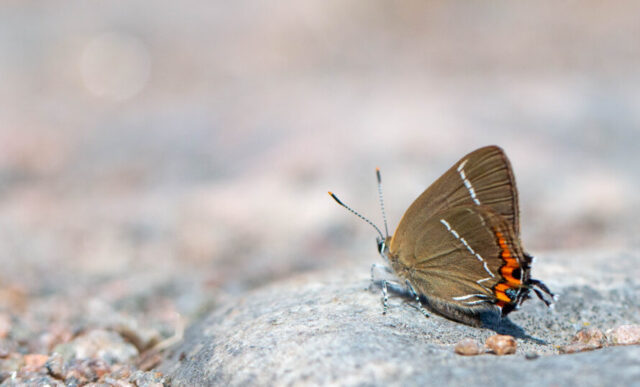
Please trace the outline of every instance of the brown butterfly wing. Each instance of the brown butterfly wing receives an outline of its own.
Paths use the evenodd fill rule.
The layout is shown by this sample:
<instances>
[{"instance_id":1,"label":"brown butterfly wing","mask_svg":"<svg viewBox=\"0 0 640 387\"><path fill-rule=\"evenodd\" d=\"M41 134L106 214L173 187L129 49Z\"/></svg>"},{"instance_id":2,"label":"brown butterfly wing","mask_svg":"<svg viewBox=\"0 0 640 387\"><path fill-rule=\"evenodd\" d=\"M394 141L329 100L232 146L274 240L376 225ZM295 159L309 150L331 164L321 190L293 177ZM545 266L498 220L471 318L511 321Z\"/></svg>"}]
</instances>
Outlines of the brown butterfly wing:
<instances>
[{"instance_id":1,"label":"brown butterfly wing","mask_svg":"<svg viewBox=\"0 0 640 387\"><path fill-rule=\"evenodd\" d=\"M419 196L406 211L395 232L390 246L392 251L401 249L413 249L416 243L415 232L419 232L434 215L448 209L460 206L475 206L482 205L490 207L495 213L504 217L510 224L515 236L519 238L519 213L517 192L515 180L509 160L501 148L494 146L488 146L476 150L463 157Z\"/></svg>"},{"instance_id":2,"label":"brown butterfly wing","mask_svg":"<svg viewBox=\"0 0 640 387\"><path fill-rule=\"evenodd\" d=\"M523 259L523 253L516 242L511 224L487 206L464 206L447 210L430 218L416 236L416 247L412 250L402 250L390 259L396 262L396 271L411 282L416 291L426 297L431 307L445 315L469 323L475 309L486 309L495 304L501 306L515 302L515 299L505 302L508 293L497 290L512 288L517 291L522 284L514 285L520 279L507 275L511 281L511 285L503 274L508 263L522 271L520 265ZM509 258L505 258L505 250L509 251Z\"/></svg>"}]
</instances>

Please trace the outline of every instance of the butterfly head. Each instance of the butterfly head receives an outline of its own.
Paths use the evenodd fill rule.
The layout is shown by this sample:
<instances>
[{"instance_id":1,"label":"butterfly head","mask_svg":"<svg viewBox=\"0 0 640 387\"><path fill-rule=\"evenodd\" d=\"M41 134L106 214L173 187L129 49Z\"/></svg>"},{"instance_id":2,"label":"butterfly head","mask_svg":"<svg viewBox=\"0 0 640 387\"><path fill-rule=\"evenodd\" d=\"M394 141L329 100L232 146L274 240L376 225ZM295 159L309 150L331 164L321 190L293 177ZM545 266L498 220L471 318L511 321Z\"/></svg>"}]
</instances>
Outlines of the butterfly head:
<instances>
[{"instance_id":1,"label":"butterfly head","mask_svg":"<svg viewBox=\"0 0 640 387\"><path fill-rule=\"evenodd\" d=\"M377 249L380 255L387 261L389 260L389 247L391 239L391 237L382 238L381 236L376 237Z\"/></svg>"}]
</instances>

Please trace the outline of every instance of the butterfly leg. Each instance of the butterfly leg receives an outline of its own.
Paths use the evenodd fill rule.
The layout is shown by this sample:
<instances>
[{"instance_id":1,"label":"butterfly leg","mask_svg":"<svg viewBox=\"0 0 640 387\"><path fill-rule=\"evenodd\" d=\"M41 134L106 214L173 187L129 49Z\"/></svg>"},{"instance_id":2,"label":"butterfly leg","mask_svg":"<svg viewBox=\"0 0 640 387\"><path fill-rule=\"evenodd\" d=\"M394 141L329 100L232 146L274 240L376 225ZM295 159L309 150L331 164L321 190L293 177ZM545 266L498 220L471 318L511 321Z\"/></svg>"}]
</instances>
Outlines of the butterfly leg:
<instances>
[{"instance_id":1,"label":"butterfly leg","mask_svg":"<svg viewBox=\"0 0 640 387\"><path fill-rule=\"evenodd\" d=\"M408 292L402 285L392 281L382 279L373 283L381 287L382 291L383 299L382 298L383 304L383 315L387 314L388 306L388 293L391 292L402 296L406 296Z\"/></svg>"},{"instance_id":2,"label":"butterfly leg","mask_svg":"<svg viewBox=\"0 0 640 387\"><path fill-rule=\"evenodd\" d=\"M405 282L408 288L410 293L415 299L418 305L418 307L420 311L424 316L428 318L429 316L428 312L426 310L423 306L419 296L413 287L411 283L407 280Z\"/></svg>"},{"instance_id":3,"label":"butterfly leg","mask_svg":"<svg viewBox=\"0 0 640 387\"><path fill-rule=\"evenodd\" d=\"M382 280L382 284L383 304L383 315L386 315L388 308L388 297L387 286L387 282L386 280Z\"/></svg>"},{"instance_id":4,"label":"butterfly leg","mask_svg":"<svg viewBox=\"0 0 640 387\"><path fill-rule=\"evenodd\" d=\"M375 286L379 286L382 291L383 315L387 314L388 308L388 296L389 292L397 294L402 296L406 296L411 293L402 285L393 280L381 279L377 279L375 274L381 272L389 274L393 274L393 270L389 267L385 265L381 264L372 264L371 269L371 283L369 288L370 290Z\"/></svg>"},{"instance_id":5,"label":"butterfly leg","mask_svg":"<svg viewBox=\"0 0 640 387\"><path fill-rule=\"evenodd\" d=\"M388 292L387 285L388 285L387 281L383 279L380 283L382 289L383 303L383 315L386 315L388 308ZM374 263L371 267L371 285L376 285L375 272L377 269L381 269L389 273L391 272L390 268L384 265Z\"/></svg>"}]
</instances>

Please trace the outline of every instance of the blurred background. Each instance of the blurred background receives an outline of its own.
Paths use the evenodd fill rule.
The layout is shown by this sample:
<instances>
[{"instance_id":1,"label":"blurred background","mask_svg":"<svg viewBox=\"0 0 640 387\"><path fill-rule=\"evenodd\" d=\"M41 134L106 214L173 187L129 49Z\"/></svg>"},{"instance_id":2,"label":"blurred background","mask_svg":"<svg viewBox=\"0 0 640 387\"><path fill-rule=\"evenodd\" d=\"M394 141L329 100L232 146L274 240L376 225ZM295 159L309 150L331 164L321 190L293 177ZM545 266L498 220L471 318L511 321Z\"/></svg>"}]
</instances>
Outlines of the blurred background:
<instances>
[{"instance_id":1,"label":"blurred background","mask_svg":"<svg viewBox=\"0 0 640 387\"><path fill-rule=\"evenodd\" d=\"M636 2L530 2L408 1L400 3L372 0L282 2L228 1L151 2L128 0L108 2L2 2L0 14L0 307L28 318L63 324L70 318L105 319L115 312L138 316L142 324L172 324L176 312L192 317L215 305L221 295L234 294L298 273L357 261L354 280L368 277L370 263L380 261L374 247L375 231L336 205L327 195L327 189L380 224L374 168L382 169L388 217L392 230L413 199L464 154L486 144L499 144L511 158L520 191L523 244L535 255L564 250L627 251L637 260L640 175L640 44L640 5Z\"/></svg>"}]
</instances>

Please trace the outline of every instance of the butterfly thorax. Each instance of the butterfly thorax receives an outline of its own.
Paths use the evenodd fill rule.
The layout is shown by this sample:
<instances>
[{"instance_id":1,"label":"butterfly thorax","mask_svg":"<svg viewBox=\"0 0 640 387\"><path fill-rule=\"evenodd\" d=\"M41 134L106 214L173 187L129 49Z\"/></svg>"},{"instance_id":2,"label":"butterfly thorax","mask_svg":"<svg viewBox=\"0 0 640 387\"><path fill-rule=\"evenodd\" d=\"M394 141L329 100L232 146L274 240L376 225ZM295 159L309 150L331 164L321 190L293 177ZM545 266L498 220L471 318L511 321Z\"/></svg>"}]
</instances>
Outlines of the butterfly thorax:
<instances>
[{"instance_id":1,"label":"butterfly thorax","mask_svg":"<svg viewBox=\"0 0 640 387\"><path fill-rule=\"evenodd\" d=\"M411 283L411 272L413 271L411 267L401 262L398 254L393 254L391 249L392 243L392 237L389 236L384 239L379 238L377 239L378 251L384 260L391 268L396 276L404 280L409 280Z\"/></svg>"}]
</instances>

